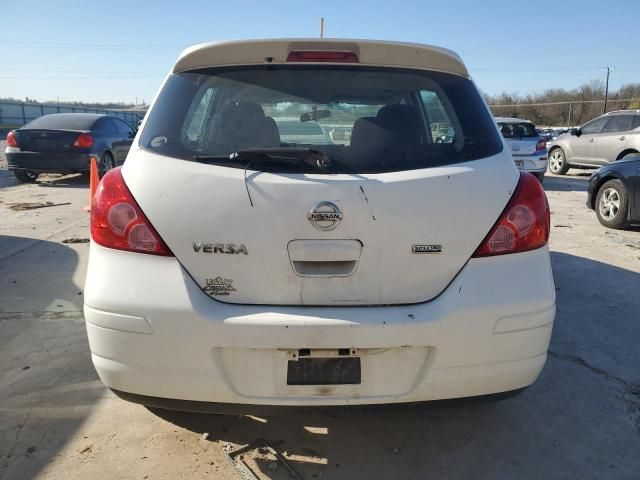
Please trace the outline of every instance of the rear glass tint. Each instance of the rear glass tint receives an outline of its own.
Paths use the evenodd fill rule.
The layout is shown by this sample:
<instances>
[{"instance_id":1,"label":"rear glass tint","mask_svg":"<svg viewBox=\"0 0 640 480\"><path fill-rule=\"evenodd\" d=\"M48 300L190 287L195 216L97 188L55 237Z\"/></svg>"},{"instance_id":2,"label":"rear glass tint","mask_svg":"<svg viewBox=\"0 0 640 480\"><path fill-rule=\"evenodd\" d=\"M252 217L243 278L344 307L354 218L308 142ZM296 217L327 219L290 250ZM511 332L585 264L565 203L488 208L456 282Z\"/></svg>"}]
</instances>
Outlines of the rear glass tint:
<instances>
[{"instance_id":1,"label":"rear glass tint","mask_svg":"<svg viewBox=\"0 0 640 480\"><path fill-rule=\"evenodd\" d=\"M21 128L32 129L52 129L75 130L90 130L91 128L98 119L103 117L99 115L91 115L70 113L68 114L55 114L42 116L30 122Z\"/></svg>"},{"instance_id":2,"label":"rear glass tint","mask_svg":"<svg viewBox=\"0 0 640 480\"><path fill-rule=\"evenodd\" d=\"M504 138L531 138L538 137L539 135L533 124L528 122L499 122L500 130Z\"/></svg>"},{"instance_id":3,"label":"rear glass tint","mask_svg":"<svg viewBox=\"0 0 640 480\"><path fill-rule=\"evenodd\" d=\"M188 160L207 157L210 162L243 169L247 162L233 153L248 149L290 149L311 148L321 152L332 160L332 168L324 173L368 173L427 168L483 158L502 151L502 144L492 119L472 82L460 76L431 71L358 67L294 66L269 66L271 67L215 68L170 75L149 115L140 138L141 147L162 155ZM283 170L282 164L275 166L265 162L251 162L254 170ZM312 166L301 164L287 166L286 171L308 171Z\"/></svg>"}]
</instances>

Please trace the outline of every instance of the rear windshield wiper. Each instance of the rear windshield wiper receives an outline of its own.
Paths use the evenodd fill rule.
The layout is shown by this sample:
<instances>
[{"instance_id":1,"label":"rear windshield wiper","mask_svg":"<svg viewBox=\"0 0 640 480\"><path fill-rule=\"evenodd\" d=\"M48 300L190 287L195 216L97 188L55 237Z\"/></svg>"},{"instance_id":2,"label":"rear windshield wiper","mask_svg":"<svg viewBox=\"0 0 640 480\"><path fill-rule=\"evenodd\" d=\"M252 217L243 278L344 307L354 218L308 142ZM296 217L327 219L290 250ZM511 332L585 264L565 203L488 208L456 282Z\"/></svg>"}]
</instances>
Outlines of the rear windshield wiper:
<instances>
[{"instance_id":1,"label":"rear windshield wiper","mask_svg":"<svg viewBox=\"0 0 640 480\"><path fill-rule=\"evenodd\" d=\"M333 162L330 157L323 152L311 148L289 147L275 147L271 148L251 148L238 150L229 156L203 155L194 155L193 160L203 163L210 163L227 161L240 163L245 161L245 168L255 161L266 161L274 163L297 165L305 164L317 169L325 170L331 167Z\"/></svg>"},{"instance_id":2,"label":"rear windshield wiper","mask_svg":"<svg viewBox=\"0 0 640 480\"><path fill-rule=\"evenodd\" d=\"M240 149L233 153L229 157L221 156L194 155L193 160L203 163L209 163L229 161L239 163L245 160L244 173L244 185L252 208L254 206L247 182L247 171L250 165L256 161L264 161L276 163L295 165L308 165L316 169L325 170L329 169L333 163L330 157L323 152L311 148L287 147L283 148L274 147L272 148L260 148Z\"/></svg>"}]
</instances>

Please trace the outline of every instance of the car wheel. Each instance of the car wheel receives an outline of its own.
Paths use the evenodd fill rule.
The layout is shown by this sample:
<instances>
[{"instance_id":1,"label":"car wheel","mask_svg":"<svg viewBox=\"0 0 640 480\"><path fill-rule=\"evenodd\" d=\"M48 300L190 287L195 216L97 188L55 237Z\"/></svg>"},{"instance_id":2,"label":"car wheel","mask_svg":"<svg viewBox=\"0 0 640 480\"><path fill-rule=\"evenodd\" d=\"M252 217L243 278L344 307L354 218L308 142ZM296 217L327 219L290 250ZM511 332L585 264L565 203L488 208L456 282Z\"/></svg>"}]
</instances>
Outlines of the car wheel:
<instances>
[{"instance_id":1,"label":"car wheel","mask_svg":"<svg viewBox=\"0 0 640 480\"><path fill-rule=\"evenodd\" d=\"M115 167L114 160L112 156L109 152L104 152L100 158L100 160L98 168L100 176L101 177L110 170Z\"/></svg>"},{"instance_id":2,"label":"car wheel","mask_svg":"<svg viewBox=\"0 0 640 480\"><path fill-rule=\"evenodd\" d=\"M620 229L627 227L629 224L627 220L628 204L628 197L625 186L621 181L616 179L605 182L599 189L596 199L596 214L599 221L602 225L609 228Z\"/></svg>"},{"instance_id":3,"label":"car wheel","mask_svg":"<svg viewBox=\"0 0 640 480\"><path fill-rule=\"evenodd\" d=\"M564 152L561 148L554 148L549 155L549 162L548 167L550 172L557 175L564 175L569 169Z\"/></svg>"},{"instance_id":4,"label":"car wheel","mask_svg":"<svg viewBox=\"0 0 640 480\"><path fill-rule=\"evenodd\" d=\"M38 173L27 170L20 169L13 171L15 176L17 180L23 183L35 183L39 175Z\"/></svg>"},{"instance_id":5,"label":"car wheel","mask_svg":"<svg viewBox=\"0 0 640 480\"><path fill-rule=\"evenodd\" d=\"M640 153L636 152L631 152L626 154L620 159L628 159L633 157L637 157L640 156Z\"/></svg>"}]
</instances>

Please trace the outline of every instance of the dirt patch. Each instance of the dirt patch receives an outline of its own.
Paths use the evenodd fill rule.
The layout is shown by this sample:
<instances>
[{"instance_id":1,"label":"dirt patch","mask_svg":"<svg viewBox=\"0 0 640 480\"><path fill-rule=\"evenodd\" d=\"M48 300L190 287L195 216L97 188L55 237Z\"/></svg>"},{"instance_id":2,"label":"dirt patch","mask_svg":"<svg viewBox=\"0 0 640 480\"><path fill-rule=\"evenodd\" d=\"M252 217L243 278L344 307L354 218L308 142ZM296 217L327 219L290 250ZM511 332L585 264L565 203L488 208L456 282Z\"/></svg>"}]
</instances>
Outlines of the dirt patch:
<instances>
[{"instance_id":1,"label":"dirt patch","mask_svg":"<svg viewBox=\"0 0 640 480\"><path fill-rule=\"evenodd\" d=\"M68 205L72 202L55 203L46 201L48 202L25 202L8 204L8 208L15 211L23 211L37 209L59 206Z\"/></svg>"}]
</instances>

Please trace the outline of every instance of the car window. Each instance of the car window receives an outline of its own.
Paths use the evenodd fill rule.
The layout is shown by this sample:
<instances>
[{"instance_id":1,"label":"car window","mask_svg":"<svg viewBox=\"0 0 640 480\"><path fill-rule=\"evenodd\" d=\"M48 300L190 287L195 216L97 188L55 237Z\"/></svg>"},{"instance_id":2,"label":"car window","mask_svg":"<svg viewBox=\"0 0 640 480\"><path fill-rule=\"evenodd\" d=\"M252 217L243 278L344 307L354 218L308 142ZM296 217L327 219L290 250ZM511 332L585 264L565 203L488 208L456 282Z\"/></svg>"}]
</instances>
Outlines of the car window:
<instances>
[{"instance_id":1,"label":"car window","mask_svg":"<svg viewBox=\"0 0 640 480\"><path fill-rule=\"evenodd\" d=\"M424 107L426 119L432 139L437 142L452 143L455 137L456 129L448 115L444 106L439 96L435 91L427 90L421 90L420 95Z\"/></svg>"},{"instance_id":2,"label":"car window","mask_svg":"<svg viewBox=\"0 0 640 480\"><path fill-rule=\"evenodd\" d=\"M580 130L581 134L594 134L601 133L602 130L611 117L599 117L585 124Z\"/></svg>"},{"instance_id":3,"label":"car window","mask_svg":"<svg viewBox=\"0 0 640 480\"><path fill-rule=\"evenodd\" d=\"M125 122L117 118L112 118L111 120L113 121L115 125L118 132L118 133L127 134L129 135L133 133L133 129Z\"/></svg>"},{"instance_id":4,"label":"car window","mask_svg":"<svg viewBox=\"0 0 640 480\"><path fill-rule=\"evenodd\" d=\"M498 122L499 127L502 134L504 138L518 139L521 138L537 138L539 135L533 124L528 122Z\"/></svg>"},{"instance_id":5,"label":"car window","mask_svg":"<svg viewBox=\"0 0 640 480\"><path fill-rule=\"evenodd\" d=\"M640 115L634 115L633 123L632 125L632 129L636 129L636 128L640 127Z\"/></svg>"},{"instance_id":6,"label":"car window","mask_svg":"<svg viewBox=\"0 0 640 480\"><path fill-rule=\"evenodd\" d=\"M77 130L91 130L94 125L101 117L95 114L70 113L52 114L41 116L26 124L22 129L54 129Z\"/></svg>"},{"instance_id":7,"label":"car window","mask_svg":"<svg viewBox=\"0 0 640 480\"><path fill-rule=\"evenodd\" d=\"M193 102L191 111L187 114L185 124L186 128L182 136L187 138L189 142L194 142L196 143L202 141L202 137L205 121L207 118L207 113L211 105L215 93L214 88L209 87L202 90L198 101Z\"/></svg>"},{"instance_id":8,"label":"car window","mask_svg":"<svg viewBox=\"0 0 640 480\"><path fill-rule=\"evenodd\" d=\"M603 130L604 133L608 133L621 132L628 131L632 129L633 115L614 115L606 125Z\"/></svg>"},{"instance_id":9,"label":"car window","mask_svg":"<svg viewBox=\"0 0 640 480\"><path fill-rule=\"evenodd\" d=\"M117 130L114 124L110 118L105 117L99 120L96 124L94 130L101 133L117 133Z\"/></svg>"},{"instance_id":10,"label":"car window","mask_svg":"<svg viewBox=\"0 0 640 480\"><path fill-rule=\"evenodd\" d=\"M271 66L211 68L171 75L150 112L140 138L141 147L159 154L192 161L195 157L215 157L218 164L243 169L247 161L233 160L235 151L255 148L313 148L324 153L333 160L331 173L363 173L417 169L479 159L497 154L503 147L494 123L476 88L470 80L456 75L430 71L371 67L323 66ZM252 162L252 169L275 171L297 171L290 165L277 169L273 161ZM294 167L317 172L313 168L301 162ZM436 130L448 138L445 143L434 135Z\"/></svg>"}]
</instances>

